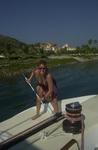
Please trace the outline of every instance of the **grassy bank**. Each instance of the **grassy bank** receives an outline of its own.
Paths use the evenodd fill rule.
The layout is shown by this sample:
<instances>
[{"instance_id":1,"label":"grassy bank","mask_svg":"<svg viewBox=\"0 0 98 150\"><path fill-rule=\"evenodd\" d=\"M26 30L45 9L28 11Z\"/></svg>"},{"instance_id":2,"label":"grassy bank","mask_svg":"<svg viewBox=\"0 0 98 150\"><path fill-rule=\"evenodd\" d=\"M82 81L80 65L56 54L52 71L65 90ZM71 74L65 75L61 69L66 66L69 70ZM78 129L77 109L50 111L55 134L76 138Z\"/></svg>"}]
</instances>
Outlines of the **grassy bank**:
<instances>
[{"instance_id":1,"label":"grassy bank","mask_svg":"<svg viewBox=\"0 0 98 150\"><path fill-rule=\"evenodd\" d=\"M36 61L37 63L38 59L26 59L24 60L0 60L0 75L1 79L3 77L9 77L14 75L19 74L23 72L28 72L33 68L36 66ZM49 68L54 67L55 67L66 64L67 63L77 62L76 61L76 60L72 58L70 58L56 59L58 58L54 59L46 58L48 59L44 59L47 61Z\"/></svg>"},{"instance_id":2,"label":"grassy bank","mask_svg":"<svg viewBox=\"0 0 98 150\"><path fill-rule=\"evenodd\" d=\"M29 72L36 66L36 62L40 59L43 59L39 57L35 57L37 58L30 58L15 60L16 59L11 60L7 59L0 59L0 78L9 77L11 77L18 74L25 72ZM46 59L49 68L56 67L66 64L71 63L77 62L81 62L83 63L89 61L98 60L98 56L92 56L94 57L88 56L83 55L82 57L78 56L67 56L61 55L63 56L53 56L48 58L44 58L45 61Z\"/></svg>"}]
</instances>

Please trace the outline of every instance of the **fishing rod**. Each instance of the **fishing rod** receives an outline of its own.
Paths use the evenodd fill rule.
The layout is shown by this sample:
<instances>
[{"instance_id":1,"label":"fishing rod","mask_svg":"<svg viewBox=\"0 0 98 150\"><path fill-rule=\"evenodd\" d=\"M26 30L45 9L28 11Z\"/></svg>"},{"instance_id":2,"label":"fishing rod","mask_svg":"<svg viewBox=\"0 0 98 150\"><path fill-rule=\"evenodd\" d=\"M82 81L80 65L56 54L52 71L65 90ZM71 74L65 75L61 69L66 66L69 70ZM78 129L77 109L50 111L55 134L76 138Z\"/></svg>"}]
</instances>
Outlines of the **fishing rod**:
<instances>
[{"instance_id":1,"label":"fishing rod","mask_svg":"<svg viewBox=\"0 0 98 150\"><path fill-rule=\"evenodd\" d=\"M40 103L41 101L41 104L45 105L44 104L43 102L44 98L40 98L40 97L35 91L33 87L29 81L28 81L27 77L23 74L24 77L26 82L27 82L27 83L31 88L35 94L38 99L41 99ZM49 108L53 114L53 111L49 105Z\"/></svg>"}]
</instances>

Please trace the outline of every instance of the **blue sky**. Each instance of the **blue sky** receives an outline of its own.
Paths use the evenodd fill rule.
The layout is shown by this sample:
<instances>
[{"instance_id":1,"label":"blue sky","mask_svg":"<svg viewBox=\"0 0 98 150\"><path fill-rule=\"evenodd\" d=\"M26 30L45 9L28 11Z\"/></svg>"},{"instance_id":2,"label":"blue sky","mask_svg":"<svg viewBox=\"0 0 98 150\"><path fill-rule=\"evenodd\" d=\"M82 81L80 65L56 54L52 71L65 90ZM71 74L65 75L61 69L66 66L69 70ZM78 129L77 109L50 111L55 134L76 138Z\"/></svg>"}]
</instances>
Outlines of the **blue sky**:
<instances>
[{"instance_id":1,"label":"blue sky","mask_svg":"<svg viewBox=\"0 0 98 150\"><path fill-rule=\"evenodd\" d=\"M90 39L98 40L98 0L0 0L0 34L6 35L9 36L16 38L16 39L26 43L47 42L52 42L57 44L60 45L67 43L72 46L78 46L85 43Z\"/></svg>"}]
</instances>

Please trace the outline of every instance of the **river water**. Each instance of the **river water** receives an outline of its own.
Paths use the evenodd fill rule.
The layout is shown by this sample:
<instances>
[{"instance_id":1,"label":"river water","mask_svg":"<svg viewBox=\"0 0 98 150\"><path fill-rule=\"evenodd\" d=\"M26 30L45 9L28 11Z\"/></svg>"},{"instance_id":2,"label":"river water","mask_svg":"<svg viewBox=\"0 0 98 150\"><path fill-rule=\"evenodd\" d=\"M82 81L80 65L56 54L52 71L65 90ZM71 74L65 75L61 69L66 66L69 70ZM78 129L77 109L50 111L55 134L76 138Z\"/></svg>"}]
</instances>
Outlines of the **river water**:
<instances>
[{"instance_id":1,"label":"river water","mask_svg":"<svg viewBox=\"0 0 98 150\"><path fill-rule=\"evenodd\" d=\"M98 61L96 62L90 62L82 63L68 64L54 68L55 69L50 69L50 71L55 77L57 82L58 88L59 100L75 97L89 95L94 94L98 94ZM12 77L8 78L0 79L0 121L3 121L26 109L31 107L31 106L35 105L35 94L25 81L23 75L21 74L16 76L11 78ZM33 80L32 83L32 85L35 89L35 84ZM29 75L27 72L25 75Z\"/></svg>"}]
</instances>

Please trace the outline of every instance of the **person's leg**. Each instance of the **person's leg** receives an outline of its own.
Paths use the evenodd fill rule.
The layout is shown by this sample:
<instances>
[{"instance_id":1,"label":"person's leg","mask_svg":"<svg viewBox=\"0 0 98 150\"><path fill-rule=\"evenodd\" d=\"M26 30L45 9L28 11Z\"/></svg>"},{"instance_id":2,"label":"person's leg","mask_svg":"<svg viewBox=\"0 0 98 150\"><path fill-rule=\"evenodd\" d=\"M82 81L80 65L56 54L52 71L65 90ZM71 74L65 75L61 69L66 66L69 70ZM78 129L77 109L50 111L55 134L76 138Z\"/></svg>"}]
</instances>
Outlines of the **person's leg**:
<instances>
[{"instance_id":1,"label":"person's leg","mask_svg":"<svg viewBox=\"0 0 98 150\"><path fill-rule=\"evenodd\" d=\"M39 100L38 99L37 97L36 100L36 113L32 118L33 120L38 118L40 115L40 110L41 104Z\"/></svg>"},{"instance_id":2,"label":"person's leg","mask_svg":"<svg viewBox=\"0 0 98 150\"><path fill-rule=\"evenodd\" d=\"M34 118L31 119L35 119L39 117L40 115L41 101L40 97L41 99L42 97L42 92L43 92L41 87L39 86L37 86L36 91L37 89L37 93L39 97L36 97L36 115L32 117Z\"/></svg>"},{"instance_id":3,"label":"person's leg","mask_svg":"<svg viewBox=\"0 0 98 150\"><path fill-rule=\"evenodd\" d=\"M54 110L54 113L60 112L59 111L58 105L57 98L54 98L51 100L51 104Z\"/></svg>"}]
</instances>

